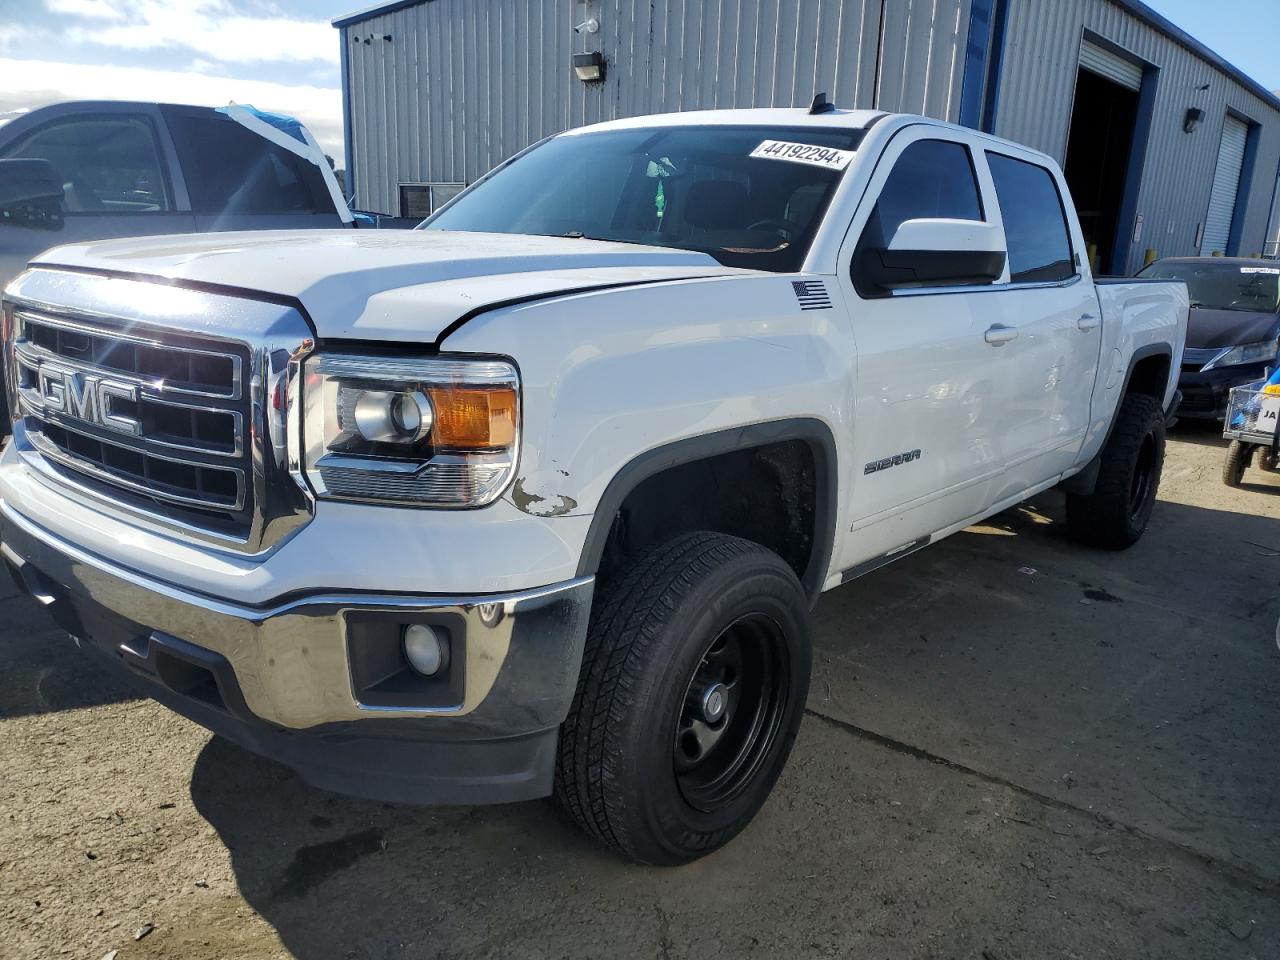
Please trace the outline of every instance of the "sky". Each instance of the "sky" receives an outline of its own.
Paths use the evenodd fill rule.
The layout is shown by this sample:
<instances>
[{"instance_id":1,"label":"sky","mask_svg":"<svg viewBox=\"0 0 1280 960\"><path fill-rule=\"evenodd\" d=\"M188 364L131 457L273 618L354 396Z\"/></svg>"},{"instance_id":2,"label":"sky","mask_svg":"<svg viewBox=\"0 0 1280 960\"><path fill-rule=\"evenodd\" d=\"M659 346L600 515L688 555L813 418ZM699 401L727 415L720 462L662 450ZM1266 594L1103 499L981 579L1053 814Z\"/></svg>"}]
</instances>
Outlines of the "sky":
<instances>
[{"instance_id":1,"label":"sky","mask_svg":"<svg viewBox=\"0 0 1280 960\"><path fill-rule=\"evenodd\" d=\"M219 106L234 101L296 116L310 128L320 145L342 164L342 117L339 78L339 34L328 22L334 17L368 6L374 0L0 0L0 117L13 117L13 112L67 99L122 99L188 103Z\"/></svg>"},{"instance_id":2,"label":"sky","mask_svg":"<svg viewBox=\"0 0 1280 960\"><path fill-rule=\"evenodd\" d=\"M19 111L62 100L95 98L147 100L222 105L232 100L293 115L305 122L327 152L339 159L343 152L337 33L328 22L335 17L372 4L373 0L0 0L0 122ZM1280 0L1148 0L1149 5L1271 90L1280 89ZM1022 3L1051 3L1057 0L1013 0Z\"/></svg>"}]
</instances>

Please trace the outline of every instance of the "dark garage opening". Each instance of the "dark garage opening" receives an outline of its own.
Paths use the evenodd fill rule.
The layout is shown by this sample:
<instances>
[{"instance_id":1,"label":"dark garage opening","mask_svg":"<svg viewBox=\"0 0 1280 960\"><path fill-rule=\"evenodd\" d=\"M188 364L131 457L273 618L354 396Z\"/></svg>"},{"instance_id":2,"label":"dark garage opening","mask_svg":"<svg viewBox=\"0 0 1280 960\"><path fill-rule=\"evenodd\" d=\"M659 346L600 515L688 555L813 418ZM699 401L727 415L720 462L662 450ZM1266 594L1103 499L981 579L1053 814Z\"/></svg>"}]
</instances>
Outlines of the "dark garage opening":
<instances>
[{"instance_id":1,"label":"dark garage opening","mask_svg":"<svg viewBox=\"0 0 1280 960\"><path fill-rule=\"evenodd\" d=\"M1081 68L1078 73L1064 173L1075 202L1086 244L1097 248L1093 263L1095 271L1108 272L1112 269L1118 227L1135 128L1138 118L1139 93Z\"/></svg>"}]
</instances>

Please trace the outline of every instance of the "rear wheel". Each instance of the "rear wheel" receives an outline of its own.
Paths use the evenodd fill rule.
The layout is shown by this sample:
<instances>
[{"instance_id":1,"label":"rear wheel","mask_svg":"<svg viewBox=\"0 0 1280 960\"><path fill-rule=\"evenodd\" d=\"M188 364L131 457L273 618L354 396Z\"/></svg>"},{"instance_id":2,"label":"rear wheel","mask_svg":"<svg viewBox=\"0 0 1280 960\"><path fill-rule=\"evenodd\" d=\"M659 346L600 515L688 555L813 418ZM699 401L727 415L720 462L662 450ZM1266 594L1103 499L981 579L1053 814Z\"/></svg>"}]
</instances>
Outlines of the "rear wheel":
<instances>
[{"instance_id":1,"label":"rear wheel","mask_svg":"<svg viewBox=\"0 0 1280 960\"><path fill-rule=\"evenodd\" d=\"M1228 448L1226 458L1224 462L1222 477L1224 484L1230 487L1239 487L1250 458L1250 452L1249 445L1238 440L1232 440Z\"/></svg>"},{"instance_id":2,"label":"rear wheel","mask_svg":"<svg viewBox=\"0 0 1280 960\"><path fill-rule=\"evenodd\" d=\"M718 849L745 827L763 804L787 760L801 720L809 681L810 660L807 599L792 569L774 553L754 543L726 535L704 532L684 535L654 550L614 583L603 585L594 606L583 664L571 711L562 728L556 775L556 800L583 829L633 860L664 865L683 864Z\"/></svg>"},{"instance_id":3,"label":"rear wheel","mask_svg":"<svg viewBox=\"0 0 1280 960\"><path fill-rule=\"evenodd\" d=\"M1161 477L1165 448L1165 425L1162 408L1154 397L1131 393L1123 399L1111 434L1103 450L1095 490L1089 495L1068 494L1066 514L1068 529L1075 538L1090 545L1113 550L1125 549L1140 539L1149 521Z\"/></svg>"}]
</instances>

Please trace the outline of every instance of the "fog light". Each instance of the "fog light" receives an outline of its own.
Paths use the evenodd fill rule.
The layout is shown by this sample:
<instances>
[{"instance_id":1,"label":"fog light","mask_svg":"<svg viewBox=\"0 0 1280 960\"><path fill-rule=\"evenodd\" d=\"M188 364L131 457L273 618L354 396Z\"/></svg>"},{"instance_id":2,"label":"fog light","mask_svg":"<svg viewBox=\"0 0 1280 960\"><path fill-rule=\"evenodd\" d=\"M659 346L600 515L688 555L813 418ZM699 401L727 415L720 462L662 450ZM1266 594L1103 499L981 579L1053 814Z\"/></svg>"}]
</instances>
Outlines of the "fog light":
<instances>
[{"instance_id":1,"label":"fog light","mask_svg":"<svg viewBox=\"0 0 1280 960\"><path fill-rule=\"evenodd\" d=\"M443 630L424 624L410 624L405 627L403 635L403 648L405 657L414 669L425 676L435 676L447 665L449 648L447 636Z\"/></svg>"}]
</instances>

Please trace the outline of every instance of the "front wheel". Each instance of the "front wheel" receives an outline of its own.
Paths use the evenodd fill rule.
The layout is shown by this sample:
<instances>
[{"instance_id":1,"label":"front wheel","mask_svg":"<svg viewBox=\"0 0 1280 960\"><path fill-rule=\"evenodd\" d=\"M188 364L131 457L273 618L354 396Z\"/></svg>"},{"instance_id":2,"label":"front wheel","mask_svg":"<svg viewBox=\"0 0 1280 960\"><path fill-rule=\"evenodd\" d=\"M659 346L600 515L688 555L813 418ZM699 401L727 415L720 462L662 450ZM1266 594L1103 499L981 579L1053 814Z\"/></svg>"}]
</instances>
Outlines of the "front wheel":
<instances>
[{"instance_id":1,"label":"front wheel","mask_svg":"<svg viewBox=\"0 0 1280 960\"><path fill-rule=\"evenodd\" d=\"M1110 436L1102 452L1095 490L1089 495L1068 494L1066 505L1067 530L1079 541L1105 549L1120 550L1135 544L1145 531L1153 509L1162 471L1165 449L1165 422L1159 402L1153 397L1130 393L1122 401Z\"/></svg>"},{"instance_id":2,"label":"front wheel","mask_svg":"<svg viewBox=\"0 0 1280 960\"><path fill-rule=\"evenodd\" d=\"M1229 487L1239 487L1250 458L1250 452L1249 445L1237 440L1232 440L1229 445L1226 458L1224 462L1222 478L1225 485Z\"/></svg>"},{"instance_id":3,"label":"front wheel","mask_svg":"<svg viewBox=\"0 0 1280 960\"><path fill-rule=\"evenodd\" d=\"M634 860L663 866L690 862L724 845L748 824L763 804L786 763L800 724L809 683L810 657L807 599L793 571L775 553L748 541L714 532L686 534L654 550L618 579L603 586L595 602L575 698L561 732L556 775L555 799L584 830Z\"/></svg>"}]
</instances>

